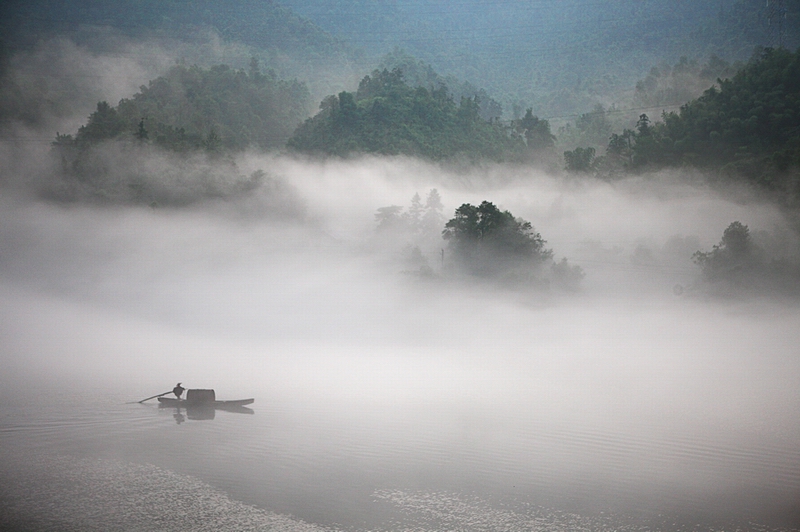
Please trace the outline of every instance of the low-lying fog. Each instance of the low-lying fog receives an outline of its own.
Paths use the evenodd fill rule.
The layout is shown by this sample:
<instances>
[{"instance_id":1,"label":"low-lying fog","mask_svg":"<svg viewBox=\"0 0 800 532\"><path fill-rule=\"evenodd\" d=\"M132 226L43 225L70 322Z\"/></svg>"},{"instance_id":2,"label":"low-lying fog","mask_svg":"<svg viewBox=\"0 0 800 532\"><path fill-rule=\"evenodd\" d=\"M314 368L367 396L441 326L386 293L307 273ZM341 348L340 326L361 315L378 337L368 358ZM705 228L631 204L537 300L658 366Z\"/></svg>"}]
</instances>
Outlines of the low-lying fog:
<instances>
[{"instance_id":1,"label":"low-lying fog","mask_svg":"<svg viewBox=\"0 0 800 532\"><path fill-rule=\"evenodd\" d=\"M741 221L764 242L792 242L779 210L756 200L734 201L680 175L607 182L547 175L530 169L502 167L451 169L400 158L318 162L250 154L236 158L236 173L246 176L263 169L268 183L238 197L194 202L184 206L51 201L32 194L26 183L42 184L47 148L6 144L0 214L0 400L7 405L87 387L134 401L180 382L189 387L214 387L219 395L256 398L256 404L291 412L308 403L328 410L333 419L358 417L361 410L407 420L410 430L425 430L426 423L458 425L447 442L453 449L498 447L512 466L548 462L549 482L568 477L597 485L596 495L612 477L657 505L703 504L706 500L740 501L761 518L775 510L789 516L800 497L800 327L800 310L795 303L758 298L705 298L696 287L700 272L690 258L696 250L711 250L731 221ZM396 204L407 209L415 192L424 200L432 188L441 195L446 220L460 204L487 200L533 223L559 261L563 256L586 272L578 291L536 290L439 276L450 255L436 233L416 242L399 232L377 232L376 209ZM536 436L515 426L519 421L617 441L596 455L591 440L556 439L543 444L541 456L531 457L525 440ZM139 161L156 178L159 164L184 194L193 194L166 155L146 152ZM409 246L417 244L434 275L415 275ZM363 444L387 436L365 431Z\"/></svg>"},{"instance_id":2,"label":"low-lying fog","mask_svg":"<svg viewBox=\"0 0 800 532\"><path fill-rule=\"evenodd\" d=\"M240 161L240 169L265 168L291 185L298 213L281 218L270 216L269 190L257 190L252 197L179 208L64 205L5 196L0 227L5 349L5 379L64 374L96 381L220 381L230 369L232 382L309 393L356 395L365 399L479 397L487 399L560 396L577 406L605 401L636 410L642 399L667 406L690 400L702 411L719 401L721 409L764 407L765 397L750 397L740 405L737 399L755 384L729 378L748 374L738 359L783 360L795 340L796 309L767 303L706 302L692 294L676 294L675 286L690 286L700 274L690 255L718 242L723 229L734 220L771 231L782 224L779 213L767 205L741 206L687 185L668 183L566 181L525 170L501 168L460 173L406 160L369 160L321 164L252 157ZM406 241L400 236L376 231L376 208L394 204L407 206L416 191L423 196L434 187L440 192L448 219L457 205L489 200L532 222L556 255L581 266L587 274L577 294L418 278L405 272ZM448 257L445 242L432 241L421 251L436 274ZM792 387L771 386L768 395L794 400ZM795 372L778 371L774 379L794 379Z\"/></svg>"},{"instance_id":3,"label":"low-lying fog","mask_svg":"<svg viewBox=\"0 0 800 532\"><path fill-rule=\"evenodd\" d=\"M624 442L657 442L671 449L666 458L622 450L624 456L582 455L581 449L551 449L553 464L563 460L564 475L575 475L577 452L583 477L602 483L608 474L629 477L636 490L661 489L695 498L740 491L746 499L765 490L784 511L800 493L797 440L800 435L799 309L794 305L760 299L707 300L689 289L699 278L691 252L710 249L732 220L779 233L781 215L767 204L740 205L700 189L668 179L610 183L552 177L528 170L501 168L457 172L403 159L318 163L250 155L237 161L242 174L261 167L288 185L295 208L280 210L266 186L243 198L203 202L183 208L52 203L14 192L3 197L0 212L0 323L3 402L14 403L20 397L89 388L138 399L178 382L256 398L261 404L324 405L336 416L357 417L360 409L451 424L450 411L466 417L463 437L454 437L453 446L491 445L499 439L515 461L527 462L515 453L516 420L614 436ZM407 206L416 191L423 197L432 187L440 191L447 219L462 202L489 200L534 223L556 255L581 266L587 274L578 292L540 291L409 274L402 235L376 231L376 208L394 204ZM694 454L682 461L680 450L686 440L730 450L704 472ZM743 471L736 466L736 453L757 453L774 446L781 449L773 463ZM422 251L435 275L442 269L442 244L430 240Z\"/></svg>"}]
</instances>

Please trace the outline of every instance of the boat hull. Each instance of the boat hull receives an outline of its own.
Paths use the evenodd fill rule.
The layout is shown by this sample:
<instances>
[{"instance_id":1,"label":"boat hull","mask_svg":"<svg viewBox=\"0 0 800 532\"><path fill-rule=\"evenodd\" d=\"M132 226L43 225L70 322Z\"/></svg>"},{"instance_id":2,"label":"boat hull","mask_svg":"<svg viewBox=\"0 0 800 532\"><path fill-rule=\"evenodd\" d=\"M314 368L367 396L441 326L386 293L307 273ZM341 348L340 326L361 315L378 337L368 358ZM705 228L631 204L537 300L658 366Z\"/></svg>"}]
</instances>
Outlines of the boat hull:
<instances>
[{"instance_id":1,"label":"boat hull","mask_svg":"<svg viewBox=\"0 0 800 532\"><path fill-rule=\"evenodd\" d=\"M205 401L199 402L189 401L182 399L163 397L159 397L158 399L160 406L171 407L196 408L214 408L239 407L251 404L255 401L252 398L246 399L222 401Z\"/></svg>"}]
</instances>

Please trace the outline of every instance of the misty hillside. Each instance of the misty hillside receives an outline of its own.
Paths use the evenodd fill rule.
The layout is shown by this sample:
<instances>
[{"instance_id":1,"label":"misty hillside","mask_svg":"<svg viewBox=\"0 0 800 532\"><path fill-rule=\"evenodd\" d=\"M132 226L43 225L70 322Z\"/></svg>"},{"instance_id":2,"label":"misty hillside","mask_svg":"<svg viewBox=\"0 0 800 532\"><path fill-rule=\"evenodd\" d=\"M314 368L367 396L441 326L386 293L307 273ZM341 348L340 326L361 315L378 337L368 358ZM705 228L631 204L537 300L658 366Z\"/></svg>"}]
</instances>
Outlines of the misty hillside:
<instances>
[{"instance_id":1,"label":"misty hillside","mask_svg":"<svg viewBox=\"0 0 800 532\"><path fill-rule=\"evenodd\" d=\"M21 53L35 54L50 41L63 39L102 55L119 54L146 62L161 62L160 54L172 54L167 64L182 60L208 68L221 62L236 68L246 68L252 56L258 58L265 70L273 70L283 79L299 78L305 82L315 99L333 90L340 90L353 79L352 69L358 68L360 76L370 68L357 67L359 52L343 40L330 34L278 2L242 0L227 2L176 0L157 2L146 0L125 0L118 2L103 0L79 0L75 2L44 0L22 1L0 2L0 73L10 54ZM140 85L155 76L139 80ZM155 74L163 74L166 68L162 67ZM27 102L16 107L32 107ZM27 86L15 90L27 92Z\"/></svg>"},{"instance_id":2,"label":"misty hillside","mask_svg":"<svg viewBox=\"0 0 800 532\"><path fill-rule=\"evenodd\" d=\"M459 77L486 89L505 105L505 118L518 118L529 105L541 116L550 117L591 109L596 103L609 104L620 101L620 91L630 90L642 73L665 60L671 63L684 56L697 60L715 54L729 60L747 60L755 47L784 45L792 49L800 44L800 5L787 1L782 20L783 33L777 36L774 16L761 0L727 0L720 2L666 2L630 0L599 2L576 0L557 2L477 2L464 0L396 2L343 2L339 0L285 0L285 4L329 31L379 56L399 47L431 64L438 71Z\"/></svg>"},{"instance_id":3,"label":"misty hillside","mask_svg":"<svg viewBox=\"0 0 800 532\"><path fill-rule=\"evenodd\" d=\"M136 94L121 100L115 108L104 102L100 102L97 109L72 139L71 135L59 136L58 143L62 146L72 144L83 149L107 140L118 139L151 142L160 147L174 151L184 151L203 148L212 149L242 150L251 147L263 149L282 147L296 126L306 115L308 94L305 85L296 81L280 81L272 71L261 73L257 60L253 59L249 71L231 69L226 65L219 65L209 69L179 65L171 68L167 74L151 81Z\"/></svg>"},{"instance_id":4,"label":"misty hillside","mask_svg":"<svg viewBox=\"0 0 800 532\"><path fill-rule=\"evenodd\" d=\"M166 2L82 0L67 3L42 0L27 2L13 0L0 6L0 29L9 47L28 47L44 36L65 35L89 46L99 41L92 28L107 27L131 37L172 37L184 40L202 39L208 30L228 43L240 43L283 77L301 76L313 89L320 73L335 77L326 67L336 65L340 71L354 66L362 71L351 83L377 67L391 69L403 66L405 55L425 62L446 79L459 97L454 80L469 84L501 104L491 112L507 120L521 118L528 107L547 119L587 112L596 105L629 107L634 97L634 87L655 65L672 65L685 55L688 61L704 61L712 55L729 62L748 59L757 46L784 46L792 50L800 44L800 6L795 2L778 3L784 9L779 13L761 0L724 0L720 2L672 2L625 0L610 2L476 2L467 0L387 2L324 0L246 1L222 2L175 0ZM708 87L696 87L692 98Z\"/></svg>"},{"instance_id":5,"label":"misty hillside","mask_svg":"<svg viewBox=\"0 0 800 532\"><path fill-rule=\"evenodd\" d=\"M62 64L35 41L59 38L76 45L75 54L102 53L115 31L126 39L116 43L116 49L169 36L157 53L205 38L213 55L230 61L190 66L181 58L121 98L90 103L94 112L75 129L59 132L56 144L65 167L78 176L92 171L90 148L108 140L123 140L177 152L288 148L299 153L348 156L354 154L404 155L433 160L462 159L528 163L609 177L673 167L694 167L719 174L723 181L742 177L793 202L798 162L793 54L782 49L744 62L755 46L797 41L798 5L780 3L781 13L749 0L731 0L713 4L650 2L481 3L464 1L371 3L324 0L309 2L164 2L88 0L68 3L41 1L3 3L1 21L4 31L2 120L35 126L43 115L69 115L68 102L98 75L86 72L70 73L66 56ZM281 57L292 56L297 79L283 77ZM21 73L38 52L38 71ZM353 79L350 74L360 69L373 74ZM56 76L48 76L47 68L61 69ZM221 41L208 40L209 31Z\"/></svg>"},{"instance_id":6,"label":"misty hillside","mask_svg":"<svg viewBox=\"0 0 800 532\"><path fill-rule=\"evenodd\" d=\"M662 112L661 120L651 120L646 113L641 115L635 128L612 134L604 157L595 162L606 174L621 170L629 172L649 172L668 167L701 169L723 182L741 179L763 190L770 190L780 202L796 207L800 198L800 49L794 52L783 49L769 49L755 56L730 78L721 79L701 96L686 103L676 112Z\"/></svg>"},{"instance_id":7,"label":"misty hillside","mask_svg":"<svg viewBox=\"0 0 800 532\"><path fill-rule=\"evenodd\" d=\"M474 98L462 97L457 104L445 85L426 87L407 84L400 69L377 71L363 78L356 93L343 92L327 97L320 105L321 111L302 125L288 142L289 148L302 152L342 156L358 153L373 153L385 155L411 155L435 160L450 158L460 154L475 160L486 158L499 161L523 150L525 146L520 136L514 135L499 122L487 121L480 116L480 105Z\"/></svg>"},{"instance_id":8,"label":"misty hillside","mask_svg":"<svg viewBox=\"0 0 800 532\"><path fill-rule=\"evenodd\" d=\"M102 101L75 135L58 135L54 145L71 173L83 175L93 172L88 149L108 140L127 140L179 152L203 150L209 153L248 149L275 150L287 147L294 152L327 156L347 156L360 154L403 155L432 160L464 159L474 162L485 160L545 165L554 161L557 137L551 132L549 122L534 115L530 107L523 118L509 122L483 118L480 96L462 96L457 102L445 83L445 79L423 63L404 59L411 68L413 82L407 83L402 69L375 71L361 80L357 91L328 95L320 104L320 112L301 124L308 105L307 89L302 83L279 80L271 70L263 74L255 57L248 72L221 65L208 69L178 65L114 107ZM686 102L676 113L663 111L660 122L642 113L634 128L615 131L602 105L577 119L575 127L558 130L564 142L590 142L563 153L567 171L592 173L605 178L627 174L640 174L670 167L696 168L711 173L720 182L741 180L774 194L781 203L794 206L799 202L800 137L796 126L800 112L800 52L768 49L754 57L729 78L720 79L699 98ZM732 65L714 58L698 73L706 78L712 73L733 71ZM674 80L698 64L682 60L665 77ZM657 72L653 72L636 90L643 95ZM592 143L608 143L598 150Z\"/></svg>"}]
</instances>

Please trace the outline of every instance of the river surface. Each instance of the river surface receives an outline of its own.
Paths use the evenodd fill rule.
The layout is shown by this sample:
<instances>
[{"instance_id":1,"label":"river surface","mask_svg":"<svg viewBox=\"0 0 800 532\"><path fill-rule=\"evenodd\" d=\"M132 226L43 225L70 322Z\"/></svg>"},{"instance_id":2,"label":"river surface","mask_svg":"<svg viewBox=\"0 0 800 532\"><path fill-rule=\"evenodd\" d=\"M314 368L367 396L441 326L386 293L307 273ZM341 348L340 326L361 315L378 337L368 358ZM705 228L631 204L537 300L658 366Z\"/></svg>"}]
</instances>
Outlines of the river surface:
<instances>
[{"instance_id":1,"label":"river surface","mask_svg":"<svg viewBox=\"0 0 800 532\"><path fill-rule=\"evenodd\" d=\"M4 529L19 530L595 530L795 530L800 489L800 435L796 412L758 405L736 407L734 418L716 414L718 406L678 404L666 409L658 391L639 391L637 405L625 405L599 393L594 400L568 393L548 400L537 393L418 398L379 395L376 401L332 395L304 397L249 387L256 399L249 413L218 411L204 415L152 404L125 404L155 390L64 391L52 385L36 394L5 397L0 416L0 520ZM767 389L743 381L780 370L762 361L753 361L735 385L744 388L739 395L727 393L724 401L755 401ZM218 389L218 397L232 398L243 391ZM695 384L688 384L685 393L696 394Z\"/></svg>"},{"instance_id":2,"label":"river surface","mask_svg":"<svg viewBox=\"0 0 800 532\"><path fill-rule=\"evenodd\" d=\"M601 278L588 260L585 290L564 296L412 278L357 242L308 237L311 232L202 214L50 207L35 204L6 208L0 230L0 530L70 531L109 530L411 530L416 531L567 530L799 530L800 512L800 311L796 303L752 299L716 301L674 292L673 285L684 273L674 268L655 269L637 282L630 262L620 275ZM136 401L171 389L180 380L186 388L214 388L219 399L255 398L251 414L218 411L206 416Z\"/></svg>"}]
</instances>

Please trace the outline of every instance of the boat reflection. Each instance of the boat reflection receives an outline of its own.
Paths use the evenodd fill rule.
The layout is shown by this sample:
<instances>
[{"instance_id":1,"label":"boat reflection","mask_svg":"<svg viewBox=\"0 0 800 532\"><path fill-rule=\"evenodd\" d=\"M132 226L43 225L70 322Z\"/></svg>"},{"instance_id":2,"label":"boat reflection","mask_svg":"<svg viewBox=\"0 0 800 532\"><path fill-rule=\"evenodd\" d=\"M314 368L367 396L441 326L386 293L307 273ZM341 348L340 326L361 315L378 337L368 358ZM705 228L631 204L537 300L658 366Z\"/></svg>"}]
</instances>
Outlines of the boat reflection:
<instances>
[{"instance_id":1,"label":"boat reflection","mask_svg":"<svg viewBox=\"0 0 800 532\"><path fill-rule=\"evenodd\" d=\"M138 402L142 403L147 400L158 397L159 409L175 409L173 416L177 424L183 423L186 419L193 420L213 420L217 410L223 410L227 412L245 414L254 414L253 410L244 406L254 403L254 398L218 401L214 389L188 389L186 399L181 399L180 396L183 391L179 383L173 391L175 398L165 397L169 392L154 396Z\"/></svg>"},{"instance_id":2,"label":"boat reflection","mask_svg":"<svg viewBox=\"0 0 800 532\"><path fill-rule=\"evenodd\" d=\"M241 405L201 405L175 406L161 403L158 410L174 410L173 417L178 425L187 420L213 420L217 410L240 414L254 414L254 410Z\"/></svg>"}]
</instances>

